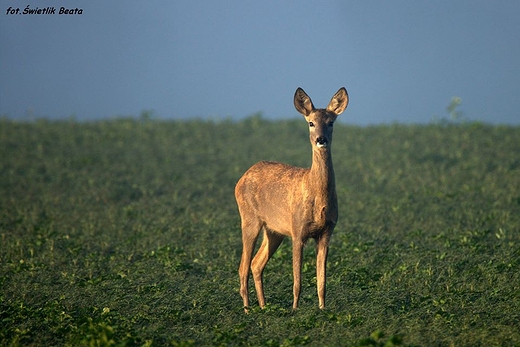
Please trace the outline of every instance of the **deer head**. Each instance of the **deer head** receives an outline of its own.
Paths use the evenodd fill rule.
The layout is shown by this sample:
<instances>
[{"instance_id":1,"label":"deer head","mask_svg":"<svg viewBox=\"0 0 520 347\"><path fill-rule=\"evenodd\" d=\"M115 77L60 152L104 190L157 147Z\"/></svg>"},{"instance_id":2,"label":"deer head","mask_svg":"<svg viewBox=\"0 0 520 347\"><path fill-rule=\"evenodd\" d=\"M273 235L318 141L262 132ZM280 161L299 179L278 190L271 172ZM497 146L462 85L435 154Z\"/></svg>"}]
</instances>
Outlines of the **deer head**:
<instances>
[{"instance_id":1,"label":"deer head","mask_svg":"<svg viewBox=\"0 0 520 347\"><path fill-rule=\"evenodd\" d=\"M294 103L296 110L302 114L309 125L310 139L313 149L329 149L331 145L332 139L333 124L339 114L341 114L346 108L348 104L348 95L346 89L343 87L338 90L331 100L326 109L316 109L313 104L312 101L302 88L297 88L294 97Z\"/></svg>"}]
</instances>

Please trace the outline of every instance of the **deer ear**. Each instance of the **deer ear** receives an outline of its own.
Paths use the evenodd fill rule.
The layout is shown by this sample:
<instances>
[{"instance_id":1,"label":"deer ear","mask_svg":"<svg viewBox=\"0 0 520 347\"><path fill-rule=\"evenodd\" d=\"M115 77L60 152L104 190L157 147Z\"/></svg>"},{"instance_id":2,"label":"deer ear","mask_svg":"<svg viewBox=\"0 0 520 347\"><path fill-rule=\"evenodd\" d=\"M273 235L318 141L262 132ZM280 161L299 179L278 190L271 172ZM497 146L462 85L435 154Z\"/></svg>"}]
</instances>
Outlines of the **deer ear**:
<instances>
[{"instance_id":1,"label":"deer ear","mask_svg":"<svg viewBox=\"0 0 520 347\"><path fill-rule=\"evenodd\" d=\"M297 111L304 115L304 116L308 116L311 112L315 110L314 106L310 98L305 92L302 88L298 87L296 91L294 97L294 105Z\"/></svg>"},{"instance_id":2,"label":"deer ear","mask_svg":"<svg viewBox=\"0 0 520 347\"><path fill-rule=\"evenodd\" d=\"M332 98L328 106L327 105L327 110L335 113L338 115L342 113L346 108L348 104L348 95L347 90L343 87L341 87Z\"/></svg>"}]
</instances>

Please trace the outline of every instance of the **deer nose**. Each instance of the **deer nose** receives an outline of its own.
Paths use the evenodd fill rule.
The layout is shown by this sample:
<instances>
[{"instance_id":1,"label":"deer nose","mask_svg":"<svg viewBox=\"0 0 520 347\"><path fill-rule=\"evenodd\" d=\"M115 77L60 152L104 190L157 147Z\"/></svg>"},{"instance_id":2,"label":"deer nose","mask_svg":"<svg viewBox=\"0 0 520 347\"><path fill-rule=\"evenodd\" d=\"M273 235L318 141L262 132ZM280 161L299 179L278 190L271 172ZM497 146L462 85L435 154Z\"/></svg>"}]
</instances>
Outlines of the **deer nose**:
<instances>
[{"instance_id":1,"label":"deer nose","mask_svg":"<svg viewBox=\"0 0 520 347\"><path fill-rule=\"evenodd\" d=\"M326 147L328 143L328 142L327 138L321 136L316 139L316 145L319 147Z\"/></svg>"}]
</instances>

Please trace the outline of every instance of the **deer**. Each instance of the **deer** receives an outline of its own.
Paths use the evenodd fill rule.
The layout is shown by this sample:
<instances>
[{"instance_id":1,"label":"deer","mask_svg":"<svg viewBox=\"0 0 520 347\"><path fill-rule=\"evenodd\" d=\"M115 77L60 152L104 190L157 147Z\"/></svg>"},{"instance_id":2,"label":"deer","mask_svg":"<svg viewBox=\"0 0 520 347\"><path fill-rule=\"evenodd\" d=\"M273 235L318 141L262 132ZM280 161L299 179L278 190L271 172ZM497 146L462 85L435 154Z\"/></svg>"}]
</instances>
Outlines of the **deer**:
<instances>
[{"instance_id":1,"label":"deer","mask_svg":"<svg viewBox=\"0 0 520 347\"><path fill-rule=\"evenodd\" d=\"M263 285L263 272L266 265L285 237L290 237L292 241L293 283L293 311L298 308L301 289L301 276L304 244L312 237L316 243L316 268L317 290L320 310L325 308L326 285L326 264L331 236L338 220L338 206L331 152L333 125L336 119L347 107L349 100L347 91L343 86L334 94L326 109L316 109L311 99L302 88L297 88L294 97L294 105L297 111L303 115L309 127L309 136L312 149L312 163L310 168L303 168L272 161L260 161L249 168L238 181L235 187L235 196L241 220L242 238L242 253L239 267L240 291L245 312L249 312L249 296L248 292L249 272L251 270L259 305L262 310L266 306ZM263 240L253 259L253 254L258 237L263 230Z\"/></svg>"}]
</instances>

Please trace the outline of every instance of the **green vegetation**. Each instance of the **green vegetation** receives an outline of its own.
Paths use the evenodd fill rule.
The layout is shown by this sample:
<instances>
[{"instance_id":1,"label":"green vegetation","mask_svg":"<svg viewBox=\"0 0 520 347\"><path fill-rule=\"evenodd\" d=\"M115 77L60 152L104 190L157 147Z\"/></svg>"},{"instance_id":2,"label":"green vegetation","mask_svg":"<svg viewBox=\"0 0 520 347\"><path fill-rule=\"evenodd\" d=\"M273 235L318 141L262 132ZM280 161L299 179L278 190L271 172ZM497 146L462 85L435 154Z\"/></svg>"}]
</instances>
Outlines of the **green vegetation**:
<instances>
[{"instance_id":1,"label":"green vegetation","mask_svg":"<svg viewBox=\"0 0 520 347\"><path fill-rule=\"evenodd\" d=\"M248 166L264 158L308 167L311 158L307 129L302 119L268 122L257 116L238 122L132 120L124 119L86 123L67 121L18 122L0 119L0 346L187 346L204 345L299 346L520 346L520 128L474 124L394 125L363 127L336 124L333 151L341 216L333 237L328 264L327 309L319 311L315 290L314 247L305 247L301 308L292 312L291 246L286 239L265 270L267 308L244 315L238 290L238 267L241 250L241 235L233 191L235 183ZM257 299L251 287L253 306Z\"/></svg>"}]
</instances>

